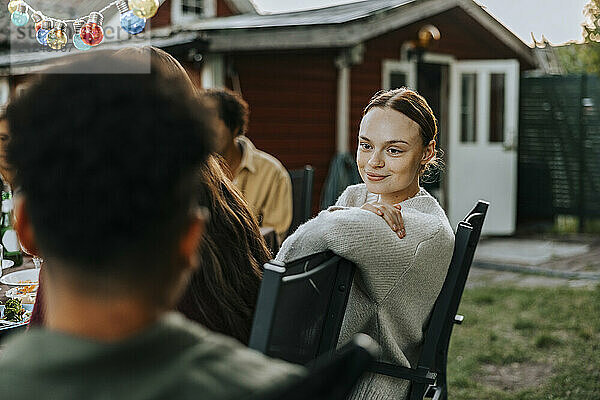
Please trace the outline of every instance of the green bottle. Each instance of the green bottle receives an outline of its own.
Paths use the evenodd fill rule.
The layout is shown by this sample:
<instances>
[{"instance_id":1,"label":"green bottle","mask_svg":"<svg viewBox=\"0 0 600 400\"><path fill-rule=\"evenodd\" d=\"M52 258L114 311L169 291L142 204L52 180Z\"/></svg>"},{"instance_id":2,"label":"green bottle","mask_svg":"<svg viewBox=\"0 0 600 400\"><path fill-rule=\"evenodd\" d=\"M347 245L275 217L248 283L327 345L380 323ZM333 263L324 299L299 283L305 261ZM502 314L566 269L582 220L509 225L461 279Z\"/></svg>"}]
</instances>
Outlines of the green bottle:
<instances>
[{"instance_id":1,"label":"green bottle","mask_svg":"<svg viewBox=\"0 0 600 400\"><path fill-rule=\"evenodd\" d=\"M20 244L16 232L12 226L12 217L13 203L11 190L5 185L2 192L1 218L0 225L0 233L1 243L4 248L4 259L11 260L15 263L15 266L20 266L23 262L23 257Z\"/></svg>"}]
</instances>

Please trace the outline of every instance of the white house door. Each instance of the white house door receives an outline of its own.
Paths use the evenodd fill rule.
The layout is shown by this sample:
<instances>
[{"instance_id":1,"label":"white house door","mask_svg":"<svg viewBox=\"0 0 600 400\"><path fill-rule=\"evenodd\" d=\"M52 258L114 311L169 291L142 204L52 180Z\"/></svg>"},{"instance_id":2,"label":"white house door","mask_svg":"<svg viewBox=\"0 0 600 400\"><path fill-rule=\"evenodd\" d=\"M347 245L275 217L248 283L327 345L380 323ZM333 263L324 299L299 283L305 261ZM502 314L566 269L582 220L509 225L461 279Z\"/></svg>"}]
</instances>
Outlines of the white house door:
<instances>
[{"instance_id":1,"label":"white house door","mask_svg":"<svg viewBox=\"0 0 600 400\"><path fill-rule=\"evenodd\" d=\"M450 100L450 132L448 146L447 171L448 185L448 212L451 223L454 227L466 214L479 198L491 203L484 226L483 232L488 234L509 235L515 232L517 197L517 145L519 94L519 63L515 60L482 60L480 61L457 61L451 71Z\"/></svg>"}]
</instances>

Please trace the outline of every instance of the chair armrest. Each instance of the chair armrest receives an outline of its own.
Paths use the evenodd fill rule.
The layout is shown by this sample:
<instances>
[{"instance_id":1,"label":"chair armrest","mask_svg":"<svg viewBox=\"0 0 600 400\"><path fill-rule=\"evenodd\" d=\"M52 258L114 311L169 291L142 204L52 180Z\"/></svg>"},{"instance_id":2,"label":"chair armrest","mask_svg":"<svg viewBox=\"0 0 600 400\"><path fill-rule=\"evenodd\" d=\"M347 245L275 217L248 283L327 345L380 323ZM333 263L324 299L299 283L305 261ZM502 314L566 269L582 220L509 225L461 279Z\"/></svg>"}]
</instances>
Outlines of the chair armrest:
<instances>
[{"instance_id":1,"label":"chair armrest","mask_svg":"<svg viewBox=\"0 0 600 400\"><path fill-rule=\"evenodd\" d=\"M424 368L419 368L415 369L383 362L373 362L368 370L370 372L403 379L418 383L434 384L437 376L437 374Z\"/></svg>"},{"instance_id":2,"label":"chair armrest","mask_svg":"<svg viewBox=\"0 0 600 400\"><path fill-rule=\"evenodd\" d=\"M457 314L454 319L454 323L460 325L464 320L464 316L459 314Z\"/></svg>"}]
</instances>

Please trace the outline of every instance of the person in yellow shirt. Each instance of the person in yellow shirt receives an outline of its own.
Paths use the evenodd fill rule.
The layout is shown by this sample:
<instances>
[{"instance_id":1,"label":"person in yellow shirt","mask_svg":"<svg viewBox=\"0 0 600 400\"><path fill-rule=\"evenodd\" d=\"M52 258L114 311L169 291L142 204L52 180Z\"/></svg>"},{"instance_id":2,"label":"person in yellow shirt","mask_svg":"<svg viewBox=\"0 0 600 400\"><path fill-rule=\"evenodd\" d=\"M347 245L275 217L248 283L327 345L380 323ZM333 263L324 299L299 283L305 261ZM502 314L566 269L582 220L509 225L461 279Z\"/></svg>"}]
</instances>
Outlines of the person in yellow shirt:
<instances>
[{"instance_id":1,"label":"person in yellow shirt","mask_svg":"<svg viewBox=\"0 0 600 400\"><path fill-rule=\"evenodd\" d=\"M213 104L218 114L217 125L217 136L215 140L215 149L225 160L230 170L234 184L240 189L259 223L263 227L272 227L278 235L280 241L286 236L292 220L292 188L289 174L281 162L271 155L256 148L245 134L248 126L249 108L247 103L237 93L224 89L209 89L204 91L202 95Z\"/></svg>"}]
</instances>

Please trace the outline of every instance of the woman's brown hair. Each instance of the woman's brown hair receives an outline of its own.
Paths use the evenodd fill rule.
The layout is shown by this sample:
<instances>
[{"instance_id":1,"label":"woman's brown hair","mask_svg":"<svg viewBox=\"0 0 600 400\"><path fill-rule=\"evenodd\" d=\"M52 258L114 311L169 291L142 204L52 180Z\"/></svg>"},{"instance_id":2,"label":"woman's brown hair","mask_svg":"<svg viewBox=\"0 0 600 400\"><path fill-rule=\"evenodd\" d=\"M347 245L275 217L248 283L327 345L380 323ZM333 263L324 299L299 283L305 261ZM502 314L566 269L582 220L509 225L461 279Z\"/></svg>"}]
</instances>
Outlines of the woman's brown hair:
<instances>
[{"instance_id":1,"label":"woman's brown hair","mask_svg":"<svg viewBox=\"0 0 600 400\"><path fill-rule=\"evenodd\" d=\"M192 277L186 293L177 308L189 318L199 322L211 330L232 336L244 343L248 343L255 306L262 277L262 265L270 259L271 255L260 232L258 224L240 193L224 172L222 159L212 155L200 172L200 180L198 199L201 205L208 207L211 214L200 248L200 266Z\"/></svg>"},{"instance_id":2,"label":"woman's brown hair","mask_svg":"<svg viewBox=\"0 0 600 400\"><path fill-rule=\"evenodd\" d=\"M437 140L438 130L437 121L433 112L424 97L423 97L415 91L405 87L389 90L382 90L374 94L363 111L363 116L367 114L372 108L390 108L403 114L419 125L423 146L427 146L432 140ZM432 167L441 167L441 161L439 152L436 148L434 157L425 165L422 166L420 173L422 175Z\"/></svg>"}]
</instances>

